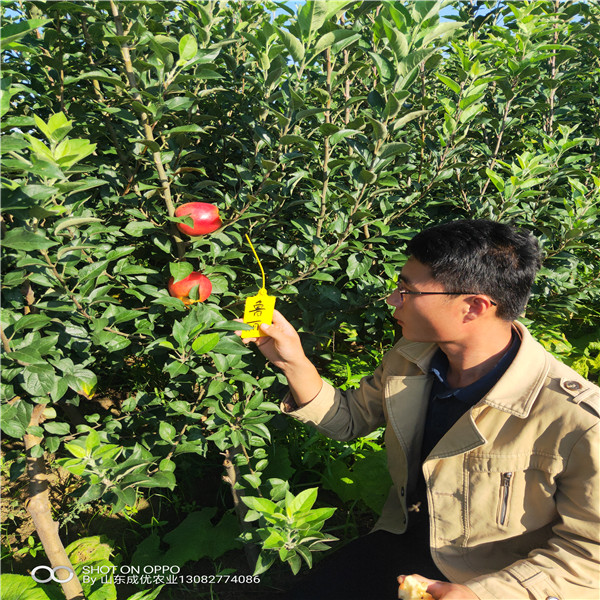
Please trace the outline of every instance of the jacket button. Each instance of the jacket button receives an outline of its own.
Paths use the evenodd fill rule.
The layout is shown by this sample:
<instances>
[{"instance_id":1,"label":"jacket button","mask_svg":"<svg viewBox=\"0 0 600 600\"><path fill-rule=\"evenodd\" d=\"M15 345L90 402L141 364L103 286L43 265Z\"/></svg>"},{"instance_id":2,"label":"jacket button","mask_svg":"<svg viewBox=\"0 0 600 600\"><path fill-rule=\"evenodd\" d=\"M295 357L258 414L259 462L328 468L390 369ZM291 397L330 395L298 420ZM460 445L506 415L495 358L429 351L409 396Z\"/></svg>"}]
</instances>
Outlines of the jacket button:
<instances>
[{"instance_id":1,"label":"jacket button","mask_svg":"<svg viewBox=\"0 0 600 600\"><path fill-rule=\"evenodd\" d=\"M565 382L564 385L565 388L572 391L580 390L583 387L581 383L577 381L570 380ZM553 600L551 597L549 600Z\"/></svg>"},{"instance_id":2,"label":"jacket button","mask_svg":"<svg viewBox=\"0 0 600 600\"><path fill-rule=\"evenodd\" d=\"M405 494L405 488L403 487L401 487L400 493L403 498Z\"/></svg>"},{"instance_id":3,"label":"jacket button","mask_svg":"<svg viewBox=\"0 0 600 600\"><path fill-rule=\"evenodd\" d=\"M549 596L545 599L548 600L559 600L559 599L553 596L551 597Z\"/></svg>"}]
</instances>

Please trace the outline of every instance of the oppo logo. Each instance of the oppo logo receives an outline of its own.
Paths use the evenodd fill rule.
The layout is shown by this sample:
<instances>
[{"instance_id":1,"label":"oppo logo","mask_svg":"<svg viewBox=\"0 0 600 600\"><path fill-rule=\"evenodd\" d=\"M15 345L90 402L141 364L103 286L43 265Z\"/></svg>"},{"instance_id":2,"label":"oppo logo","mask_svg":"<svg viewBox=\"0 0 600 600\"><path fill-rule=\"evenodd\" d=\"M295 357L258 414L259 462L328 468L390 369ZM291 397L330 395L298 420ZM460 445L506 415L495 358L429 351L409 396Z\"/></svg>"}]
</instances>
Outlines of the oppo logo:
<instances>
[{"instance_id":1,"label":"oppo logo","mask_svg":"<svg viewBox=\"0 0 600 600\"><path fill-rule=\"evenodd\" d=\"M52 568L45 565L41 565L34 568L31 573L31 577L38 583L47 583L51 581L63 584L69 582L74 576L74 571L70 567L64 566L59 566ZM57 571L65 570L69 573L66 579L60 579L57 575ZM48 576L46 578L42 578L37 574L42 570L47 572Z\"/></svg>"}]
</instances>

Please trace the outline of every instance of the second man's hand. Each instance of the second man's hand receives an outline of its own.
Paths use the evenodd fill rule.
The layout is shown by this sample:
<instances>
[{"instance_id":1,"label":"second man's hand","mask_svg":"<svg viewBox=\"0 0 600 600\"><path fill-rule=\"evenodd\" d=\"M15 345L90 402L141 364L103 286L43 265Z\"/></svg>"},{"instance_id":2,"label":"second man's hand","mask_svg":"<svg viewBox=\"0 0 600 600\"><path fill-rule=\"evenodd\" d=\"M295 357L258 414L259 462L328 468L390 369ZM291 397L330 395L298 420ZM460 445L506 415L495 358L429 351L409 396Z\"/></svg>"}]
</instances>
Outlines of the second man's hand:
<instances>
[{"instance_id":1,"label":"second man's hand","mask_svg":"<svg viewBox=\"0 0 600 600\"><path fill-rule=\"evenodd\" d=\"M254 342L265 358L275 366L281 369L288 380L291 391L298 407L305 405L313 399L320 392L323 382L315 367L305 355L300 338L296 330L279 311L274 310L272 325L261 324L260 329L267 336L254 338L243 338L244 343ZM236 334L241 335L241 331L235 331Z\"/></svg>"}]
</instances>

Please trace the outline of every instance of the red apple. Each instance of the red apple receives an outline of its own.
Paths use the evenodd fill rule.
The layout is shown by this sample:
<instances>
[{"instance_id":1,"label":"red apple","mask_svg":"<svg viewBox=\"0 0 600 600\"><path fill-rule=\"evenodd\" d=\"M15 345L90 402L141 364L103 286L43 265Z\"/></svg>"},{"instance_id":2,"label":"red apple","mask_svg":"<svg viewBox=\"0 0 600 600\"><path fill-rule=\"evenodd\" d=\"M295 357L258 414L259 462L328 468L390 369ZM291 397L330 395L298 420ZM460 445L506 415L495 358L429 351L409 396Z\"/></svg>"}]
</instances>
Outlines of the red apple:
<instances>
[{"instance_id":1,"label":"red apple","mask_svg":"<svg viewBox=\"0 0 600 600\"><path fill-rule=\"evenodd\" d=\"M181 217L189 214L193 220L193 226L183 223L177 223L178 229L183 233L190 236L198 236L213 232L223 225L219 215L219 211L218 207L210 203L198 202L191 202L182 205L177 208L175 212L175 217Z\"/></svg>"},{"instance_id":2,"label":"red apple","mask_svg":"<svg viewBox=\"0 0 600 600\"><path fill-rule=\"evenodd\" d=\"M186 304L190 304L194 302L203 302L209 297L212 291L212 285L209 279L204 275L198 272L193 272L189 275L180 281L175 282L172 276L168 283L168 290L171 296L181 299ZM198 286L198 300L189 299L189 292L196 286Z\"/></svg>"}]
</instances>

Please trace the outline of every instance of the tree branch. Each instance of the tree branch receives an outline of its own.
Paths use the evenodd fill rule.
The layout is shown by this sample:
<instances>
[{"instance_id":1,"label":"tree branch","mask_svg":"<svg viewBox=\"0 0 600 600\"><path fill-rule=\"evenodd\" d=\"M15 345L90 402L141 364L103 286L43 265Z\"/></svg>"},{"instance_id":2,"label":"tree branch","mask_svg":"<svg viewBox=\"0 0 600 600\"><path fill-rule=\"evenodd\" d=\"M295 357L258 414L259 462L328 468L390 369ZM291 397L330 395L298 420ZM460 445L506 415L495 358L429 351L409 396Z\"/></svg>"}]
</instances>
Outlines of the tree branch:
<instances>
[{"instance_id":1,"label":"tree branch","mask_svg":"<svg viewBox=\"0 0 600 600\"><path fill-rule=\"evenodd\" d=\"M164 168L161 155L159 151L152 151L152 155L161 185L162 192L169 216L174 218L175 214L175 208L172 197L170 184ZM138 102L143 103L141 95L137 89L137 83L129 50L128 44L124 40L120 46L126 74L132 95ZM149 122L147 112L141 112L140 117L146 141L156 143L153 128ZM117 5L114 0L110 0L110 5L118 36L121 37L125 36L122 20ZM172 236L176 244L179 258L183 258L185 254L185 242L181 237L175 224L171 224L171 230Z\"/></svg>"}]
</instances>

